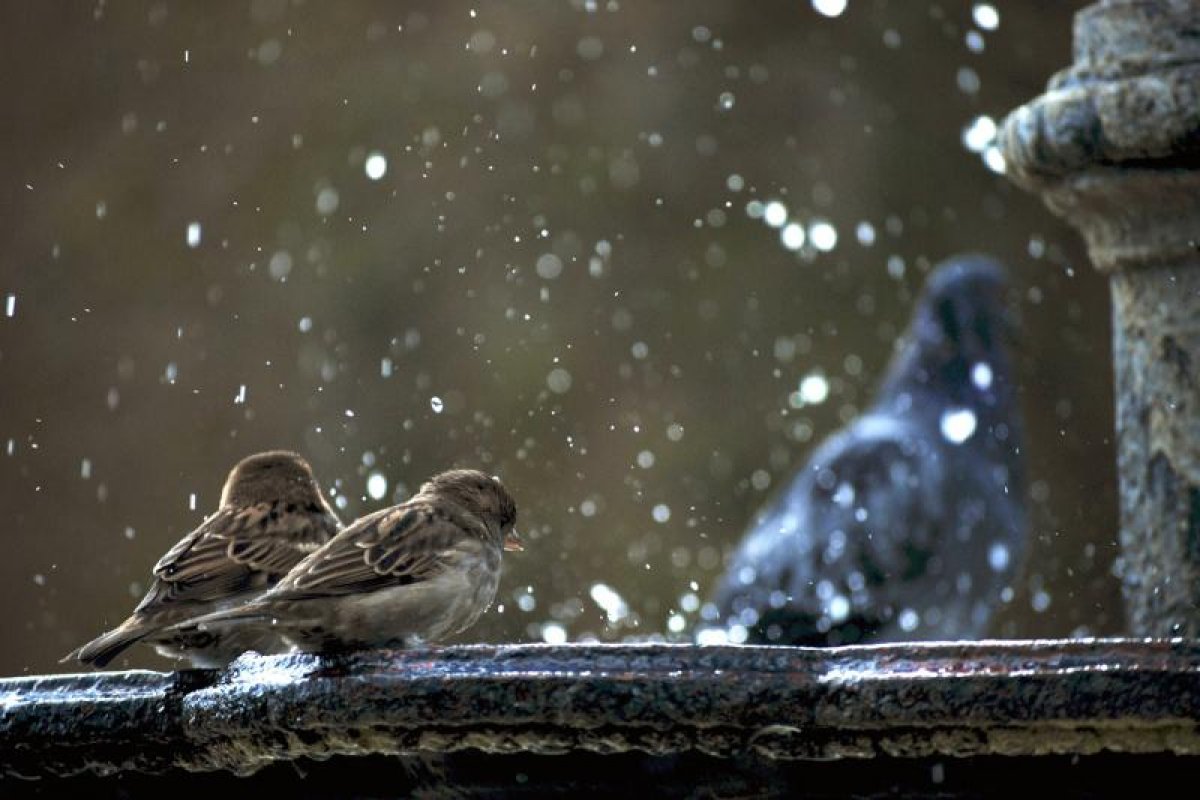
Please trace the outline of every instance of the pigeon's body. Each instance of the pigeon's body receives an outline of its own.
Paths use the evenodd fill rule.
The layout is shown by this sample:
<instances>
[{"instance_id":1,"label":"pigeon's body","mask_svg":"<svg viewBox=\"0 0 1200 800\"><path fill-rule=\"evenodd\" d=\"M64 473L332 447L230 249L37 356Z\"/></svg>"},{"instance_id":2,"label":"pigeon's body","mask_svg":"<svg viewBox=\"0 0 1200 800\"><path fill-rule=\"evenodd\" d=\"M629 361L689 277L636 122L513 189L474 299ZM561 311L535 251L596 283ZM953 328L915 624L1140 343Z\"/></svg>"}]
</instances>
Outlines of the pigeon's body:
<instances>
[{"instance_id":1,"label":"pigeon's body","mask_svg":"<svg viewBox=\"0 0 1200 800\"><path fill-rule=\"evenodd\" d=\"M151 587L128 620L66 656L100 668L139 640L152 644L164 656L189 659L197 667L222 666L249 648L267 653L284 651L290 646L271 631L183 632L170 627L195 616L237 607L273 586L300 561L331 539L341 523L323 498L307 462L293 452L271 451L244 458L230 473L223 490L219 510L169 550L155 565Z\"/></svg>"},{"instance_id":2,"label":"pigeon's body","mask_svg":"<svg viewBox=\"0 0 1200 800\"><path fill-rule=\"evenodd\" d=\"M408 502L360 518L299 564L269 592L238 608L198 618L176 627L181 635L234 632L250 635L276 633L305 652L324 652L385 647L401 647L443 639L472 625L491 603L498 587L502 549L521 549L514 527L517 508L500 481L473 470L453 470L434 477Z\"/></svg>"},{"instance_id":3,"label":"pigeon's body","mask_svg":"<svg viewBox=\"0 0 1200 800\"><path fill-rule=\"evenodd\" d=\"M964 257L942 266L930 279L902 350L898 353L871 409L820 445L807 464L757 516L732 559L714 598L724 627L744 626L750 641L818 645L873 641L978 638L984 635L1004 587L1011 583L1023 558L1027 535L1020 421L1003 334L1008 324L1001 298L1005 275L997 264L981 257Z\"/></svg>"}]
</instances>

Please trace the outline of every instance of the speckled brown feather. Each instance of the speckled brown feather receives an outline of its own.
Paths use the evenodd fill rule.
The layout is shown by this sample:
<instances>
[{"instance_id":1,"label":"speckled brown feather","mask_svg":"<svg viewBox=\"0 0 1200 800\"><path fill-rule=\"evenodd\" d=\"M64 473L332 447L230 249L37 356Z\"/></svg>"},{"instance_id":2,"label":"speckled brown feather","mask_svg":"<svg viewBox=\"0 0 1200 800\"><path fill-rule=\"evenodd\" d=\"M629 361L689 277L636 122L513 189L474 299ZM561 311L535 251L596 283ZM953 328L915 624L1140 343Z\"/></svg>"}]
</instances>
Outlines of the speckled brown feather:
<instances>
[{"instance_id":1,"label":"speckled brown feather","mask_svg":"<svg viewBox=\"0 0 1200 800\"><path fill-rule=\"evenodd\" d=\"M517 511L511 497L498 481L477 471L457 470L435 476L409 502L362 517L301 562L271 590L241 607L209 614L179 625L178 631L219 630L227 626L270 627L309 649L326 649L342 644L383 646L407 639L406 634L392 634L383 613L404 613L430 619L413 637L422 638L431 630L457 631L474 620L491 601L499 571L501 550L517 541L513 529ZM409 587L416 592L411 598L426 597L428 588L469 575L482 582L480 592L463 584L464 595L457 597L435 591L425 600L398 598L388 612L374 610L386 593ZM449 617L441 618L430 603L446 603ZM403 632L412 619L397 618L394 629ZM338 630L338 623L357 629Z\"/></svg>"},{"instance_id":2,"label":"speckled brown feather","mask_svg":"<svg viewBox=\"0 0 1200 800\"><path fill-rule=\"evenodd\" d=\"M192 617L242 603L271 587L295 565L328 541L340 527L340 521L324 500L306 462L296 454L274 451L247 457L232 470L223 488L221 508L175 545L154 565L154 581L132 615L119 626L69 654L64 660L72 659L102 667L126 648L143 639L162 645L171 652L187 655L190 650L199 662L221 661L223 649L237 649L237 642L222 643L210 635L187 637L162 629Z\"/></svg>"}]
</instances>

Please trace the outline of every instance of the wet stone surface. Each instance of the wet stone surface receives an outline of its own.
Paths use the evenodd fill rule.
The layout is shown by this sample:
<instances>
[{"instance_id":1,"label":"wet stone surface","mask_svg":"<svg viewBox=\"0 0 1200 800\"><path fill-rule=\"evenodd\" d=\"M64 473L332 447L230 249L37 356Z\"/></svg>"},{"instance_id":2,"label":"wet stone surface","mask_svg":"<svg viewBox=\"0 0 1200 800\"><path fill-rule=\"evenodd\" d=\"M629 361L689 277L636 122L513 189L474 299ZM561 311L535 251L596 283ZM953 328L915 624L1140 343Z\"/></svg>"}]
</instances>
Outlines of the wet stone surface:
<instances>
[{"instance_id":1,"label":"wet stone surface","mask_svg":"<svg viewBox=\"0 0 1200 800\"><path fill-rule=\"evenodd\" d=\"M775 647L701 647L677 645L475 646L400 652L380 651L327 658L246 655L225 671L137 672L13 679L0 682L0 772L6 779L155 774L177 769L247 775L275 764L334 757L426 757L460 753L512 757L639 754L654 761L685 756L734 762L748 757L768 763L815 759L1086 756L1103 752L1200 756L1200 644L1180 641L1104 640L874 646L823 650Z\"/></svg>"}]
</instances>

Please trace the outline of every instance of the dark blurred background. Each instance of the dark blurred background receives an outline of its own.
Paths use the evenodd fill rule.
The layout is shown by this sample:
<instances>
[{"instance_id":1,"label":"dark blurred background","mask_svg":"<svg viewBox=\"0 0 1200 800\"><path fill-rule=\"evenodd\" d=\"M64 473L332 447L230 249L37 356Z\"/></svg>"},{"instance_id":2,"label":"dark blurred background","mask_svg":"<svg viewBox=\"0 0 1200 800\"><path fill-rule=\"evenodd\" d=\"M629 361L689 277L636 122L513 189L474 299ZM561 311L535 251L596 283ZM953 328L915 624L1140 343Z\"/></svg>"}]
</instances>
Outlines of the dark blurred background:
<instances>
[{"instance_id":1,"label":"dark blurred background","mask_svg":"<svg viewBox=\"0 0 1200 800\"><path fill-rule=\"evenodd\" d=\"M6 522L0 674L56 670L63 653L122 619L145 589L153 561L214 508L226 470L249 452L285 446L306 453L346 520L403 498L431 473L457 463L497 472L516 494L529 549L507 560L498 602L464 641L689 636L723 560L754 510L821 439L866 404L930 265L957 250L988 250L1012 265L1026 334L1019 364L1032 473L1034 555L994 631L998 637L1119 633L1122 617L1112 565L1116 521L1107 291L1072 232L998 173L987 124L1038 92L1068 60L1073 3L988 5L877 0L765 2L343 3L255 0L247 3L8 3L0 7L0 178L0 505ZM825 401L798 406L792 397L806 376L829 388ZM760 215L773 200L793 224L785 241ZM166 667L151 651L134 650L123 664Z\"/></svg>"}]
</instances>

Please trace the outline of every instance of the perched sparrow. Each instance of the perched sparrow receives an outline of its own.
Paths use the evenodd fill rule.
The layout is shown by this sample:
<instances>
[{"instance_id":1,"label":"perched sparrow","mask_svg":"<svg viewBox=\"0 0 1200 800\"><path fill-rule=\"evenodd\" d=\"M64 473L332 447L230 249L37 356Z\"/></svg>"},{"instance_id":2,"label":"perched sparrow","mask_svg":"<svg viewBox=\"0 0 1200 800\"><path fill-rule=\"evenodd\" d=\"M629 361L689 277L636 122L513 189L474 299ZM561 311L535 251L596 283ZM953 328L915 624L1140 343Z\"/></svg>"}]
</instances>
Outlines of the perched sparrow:
<instances>
[{"instance_id":1,"label":"perched sparrow","mask_svg":"<svg viewBox=\"0 0 1200 800\"><path fill-rule=\"evenodd\" d=\"M218 511L169 550L154 567L154 582L131 616L119 626L64 657L101 667L140 639L152 643L164 656L189 659L197 666L220 666L250 648L270 653L287 647L275 636L246 636L240 631L223 632L218 636L203 632L185 634L167 629L182 620L238 605L268 589L300 561L331 539L342 524L324 499L308 463L298 455L283 450L250 455L235 466L224 483Z\"/></svg>"},{"instance_id":2,"label":"perched sparrow","mask_svg":"<svg viewBox=\"0 0 1200 800\"><path fill-rule=\"evenodd\" d=\"M502 550L523 549L514 527L517 512L513 499L498 480L475 470L452 470L433 477L407 502L360 518L299 564L272 589L244 606L191 620L179 626L182 631L207 630L223 636L230 629L276 631L302 650L313 652L403 646L440 639L468 628L491 603L497 590Z\"/></svg>"},{"instance_id":3,"label":"perched sparrow","mask_svg":"<svg viewBox=\"0 0 1200 800\"><path fill-rule=\"evenodd\" d=\"M892 361L875 403L860 417L825 441L779 495L757 515L713 597L724 628L744 627L750 641L815 645L892 640L977 638L983 635L1004 587L1011 584L1026 548L1027 520L1021 422L1006 341L1013 325L1003 298L1007 282L1002 266L983 256L961 256L944 263L929 277L903 346Z\"/></svg>"}]
</instances>

